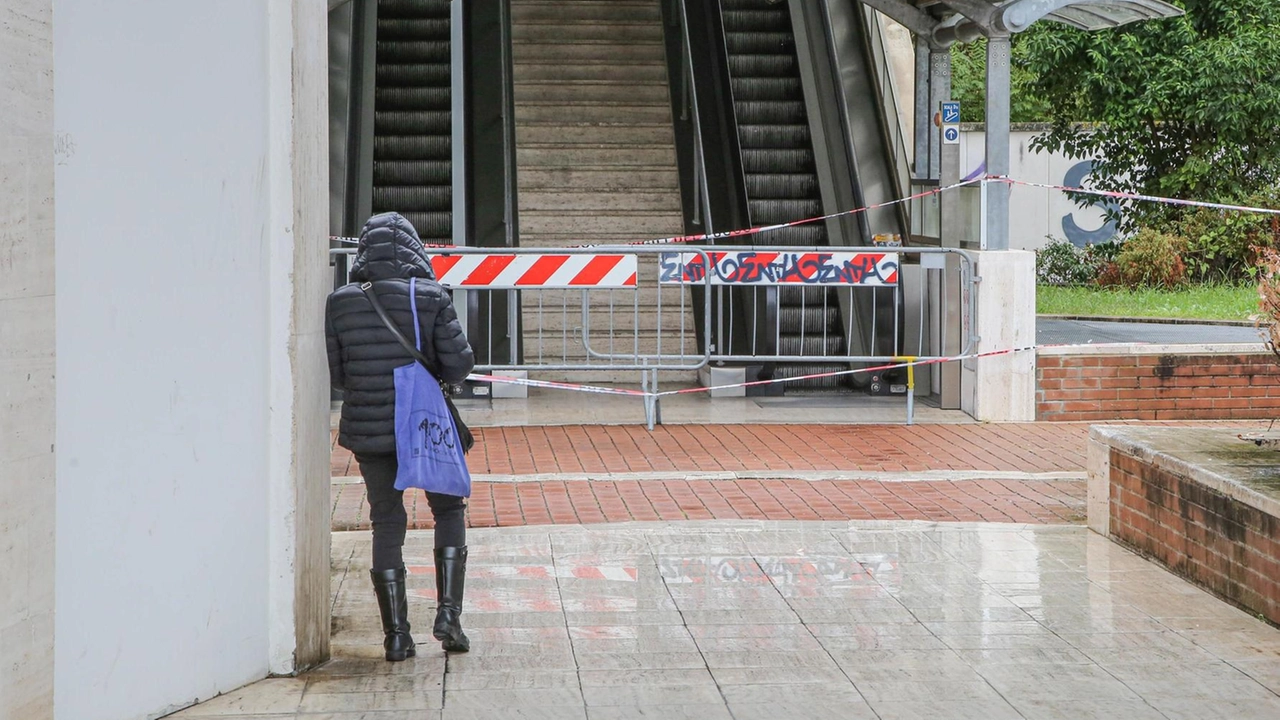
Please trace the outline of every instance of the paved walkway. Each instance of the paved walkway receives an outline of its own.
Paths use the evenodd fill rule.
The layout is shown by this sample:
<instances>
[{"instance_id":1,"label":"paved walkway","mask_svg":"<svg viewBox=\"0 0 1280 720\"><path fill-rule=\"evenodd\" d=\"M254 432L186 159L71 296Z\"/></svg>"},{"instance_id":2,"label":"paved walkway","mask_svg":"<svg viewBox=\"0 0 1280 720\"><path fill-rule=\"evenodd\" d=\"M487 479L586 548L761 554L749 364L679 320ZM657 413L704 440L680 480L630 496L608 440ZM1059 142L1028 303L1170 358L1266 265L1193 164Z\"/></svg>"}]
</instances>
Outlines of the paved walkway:
<instances>
[{"instance_id":1,"label":"paved walkway","mask_svg":"<svg viewBox=\"0 0 1280 720\"><path fill-rule=\"evenodd\" d=\"M494 427L478 429L479 441L469 460L476 481L468 513L471 527L719 519L797 520L902 520L1082 523L1085 503L1084 466L1089 425L1078 422L994 425L960 424L916 425L668 425L650 431L632 426ZM335 446L333 457L332 523L336 531L368 529L368 511L357 465L348 452ZM411 529L434 527L422 493L406 494ZM1259 423L1236 423L1242 427L1258 427Z\"/></svg>"},{"instance_id":2,"label":"paved walkway","mask_svg":"<svg viewBox=\"0 0 1280 720\"><path fill-rule=\"evenodd\" d=\"M476 447L469 457L469 466L474 475L494 474L751 471L864 471L897 472L937 470L977 470L1037 472L1074 471L1084 468L1088 423L1033 423L1029 424L843 425L663 425L651 432L640 426L614 425L479 428ZM354 476L360 473L349 452L335 445L332 470L334 476Z\"/></svg>"},{"instance_id":3,"label":"paved walkway","mask_svg":"<svg viewBox=\"0 0 1280 720\"><path fill-rule=\"evenodd\" d=\"M738 521L474 530L464 618L474 651L447 659L426 634L434 599L430 533L411 533L406 549L410 570L411 616L421 645L419 658L397 665L382 661L378 615L368 580L368 533L334 535L334 660L303 677L266 680L180 713L174 717L273 720L545 719L606 720L649 717L747 720L789 718L894 720L908 718L1199 720L1280 718L1280 633L1082 527L911 523L767 523Z\"/></svg>"}]
</instances>

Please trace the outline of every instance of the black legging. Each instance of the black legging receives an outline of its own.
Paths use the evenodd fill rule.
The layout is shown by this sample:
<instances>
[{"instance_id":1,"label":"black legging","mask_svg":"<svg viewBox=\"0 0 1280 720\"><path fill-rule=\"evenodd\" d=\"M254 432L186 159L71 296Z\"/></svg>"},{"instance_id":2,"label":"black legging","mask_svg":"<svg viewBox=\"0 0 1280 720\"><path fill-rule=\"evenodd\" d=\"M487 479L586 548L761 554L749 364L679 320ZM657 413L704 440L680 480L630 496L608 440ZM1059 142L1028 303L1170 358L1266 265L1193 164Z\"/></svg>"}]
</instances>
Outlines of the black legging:
<instances>
[{"instance_id":1,"label":"black legging","mask_svg":"<svg viewBox=\"0 0 1280 720\"><path fill-rule=\"evenodd\" d=\"M397 469L397 457L393 454L356 455L367 490L373 534L372 569L377 572L403 567L402 549L407 529L407 515L403 503L403 492L394 488ZM427 492L427 497L435 522L435 547L461 547L466 545L465 511L466 505L464 498Z\"/></svg>"}]
</instances>

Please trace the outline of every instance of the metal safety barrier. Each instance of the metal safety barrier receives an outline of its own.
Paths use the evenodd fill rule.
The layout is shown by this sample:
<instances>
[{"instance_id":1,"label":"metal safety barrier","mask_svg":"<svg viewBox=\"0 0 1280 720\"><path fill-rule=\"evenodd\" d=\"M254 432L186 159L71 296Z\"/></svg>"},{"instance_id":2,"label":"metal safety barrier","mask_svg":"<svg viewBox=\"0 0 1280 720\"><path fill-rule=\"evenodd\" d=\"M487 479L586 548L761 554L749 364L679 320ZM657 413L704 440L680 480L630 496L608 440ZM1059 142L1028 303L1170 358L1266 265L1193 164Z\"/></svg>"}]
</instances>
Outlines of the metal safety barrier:
<instances>
[{"instance_id":1,"label":"metal safety barrier","mask_svg":"<svg viewBox=\"0 0 1280 720\"><path fill-rule=\"evenodd\" d=\"M710 365L782 366L783 372L766 371L767 383L792 383L863 375L868 367L898 364L904 371L909 422L914 411L915 364L931 364L973 352L976 303L974 263L970 254L954 248L700 247L668 244L561 248L444 248L427 250L438 280L452 290L477 356L477 372L489 375L539 373L557 387L584 390L587 377L603 383L627 383L622 374L641 373L641 391L615 391L644 397L649 425L659 422L659 373L700 371ZM340 273L355 248L331 249Z\"/></svg>"}]
</instances>

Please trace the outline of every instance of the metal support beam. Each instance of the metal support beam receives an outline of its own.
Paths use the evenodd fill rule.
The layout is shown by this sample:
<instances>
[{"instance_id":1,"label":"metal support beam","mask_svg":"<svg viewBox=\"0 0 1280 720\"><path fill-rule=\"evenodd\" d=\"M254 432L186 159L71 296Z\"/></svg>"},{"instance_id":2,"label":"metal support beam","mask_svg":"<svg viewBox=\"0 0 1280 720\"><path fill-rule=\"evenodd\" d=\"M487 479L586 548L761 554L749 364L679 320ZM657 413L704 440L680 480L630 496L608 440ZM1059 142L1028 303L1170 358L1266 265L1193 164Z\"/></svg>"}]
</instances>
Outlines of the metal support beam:
<instances>
[{"instance_id":1,"label":"metal support beam","mask_svg":"<svg viewBox=\"0 0 1280 720\"><path fill-rule=\"evenodd\" d=\"M896 21L918 36L930 36L937 21L910 2L903 0L861 0L863 4L880 12Z\"/></svg>"},{"instance_id":2,"label":"metal support beam","mask_svg":"<svg viewBox=\"0 0 1280 720\"><path fill-rule=\"evenodd\" d=\"M1008 34L988 37L986 99L986 161L987 171L989 175L1007 176L1010 171L1010 59L1011 42ZM1009 250L1009 200L1010 186L1005 183L991 183L987 191L987 214L986 218L988 250Z\"/></svg>"},{"instance_id":3,"label":"metal support beam","mask_svg":"<svg viewBox=\"0 0 1280 720\"><path fill-rule=\"evenodd\" d=\"M940 104L951 99L951 57L949 48L934 48L930 50L929 59L930 76L929 83L929 104L926 125L929 141L929 179L936 180L940 178L940 151L941 143L940 128L933 123L934 114L940 111Z\"/></svg>"}]
</instances>

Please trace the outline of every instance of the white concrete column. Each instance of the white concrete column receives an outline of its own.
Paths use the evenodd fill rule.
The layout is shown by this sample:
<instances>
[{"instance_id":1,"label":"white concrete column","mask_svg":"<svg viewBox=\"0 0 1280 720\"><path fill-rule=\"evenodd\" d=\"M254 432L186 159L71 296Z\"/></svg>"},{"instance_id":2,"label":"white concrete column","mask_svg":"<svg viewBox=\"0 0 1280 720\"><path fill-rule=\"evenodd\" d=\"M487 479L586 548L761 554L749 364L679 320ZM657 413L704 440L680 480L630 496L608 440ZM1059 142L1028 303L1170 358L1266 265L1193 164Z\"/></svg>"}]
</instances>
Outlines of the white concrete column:
<instances>
[{"instance_id":1,"label":"white concrete column","mask_svg":"<svg viewBox=\"0 0 1280 720\"><path fill-rule=\"evenodd\" d=\"M154 717L275 673L287 673L326 656L328 631L328 406L321 319L327 274L327 80L325 4L302 0L223 0L219 3L57 1L54 14L56 129L64 152L57 167L57 468L56 717L60 720L107 720Z\"/></svg>"},{"instance_id":2,"label":"white concrete column","mask_svg":"<svg viewBox=\"0 0 1280 720\"><path fill-rule=\"evenodd\" d=\"M988 251L971 253L977 258L977 274L981 279L977 286L976 331L979 337L975 352L981 353L1033 347L1035 343L1035 259L1033 251ZM962 365L962 409L976 419L989 422L1030 422L1035 420L1035 350L1025 351L966 361Z\"/></svg>"},{"instance_id":3,"label":"white concrete column","mask_svg":"<svg viewBox=\"0 0 1280 720\"><path fill-rule=\"evenodd\" d=\"M47 720L53 717L55 516L54 408L55 404L53 164L54 160L52 0L8 0L0 5L0 92L5 108L0 114L0 719Z\"/></svg>"},{"instance_id":4,"label":"white concrete column","mask_svg":"<svg viewBox=\"0 0 1280 720\"><path fill-rule=\"evenodd\" d=\"M320 663L329 657L330 609L330 436L329 432L330 386L326 359L323 308L332 283L328 262L328 25L326 4L299 0L271 0L268 7L270 87L269 102L271 202L269 267L270 321L268 344L270 383L270 574L270 672L283 675Z\"/></svg>"}]
</instances>

